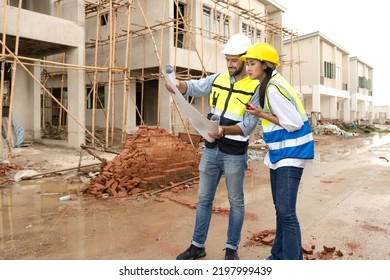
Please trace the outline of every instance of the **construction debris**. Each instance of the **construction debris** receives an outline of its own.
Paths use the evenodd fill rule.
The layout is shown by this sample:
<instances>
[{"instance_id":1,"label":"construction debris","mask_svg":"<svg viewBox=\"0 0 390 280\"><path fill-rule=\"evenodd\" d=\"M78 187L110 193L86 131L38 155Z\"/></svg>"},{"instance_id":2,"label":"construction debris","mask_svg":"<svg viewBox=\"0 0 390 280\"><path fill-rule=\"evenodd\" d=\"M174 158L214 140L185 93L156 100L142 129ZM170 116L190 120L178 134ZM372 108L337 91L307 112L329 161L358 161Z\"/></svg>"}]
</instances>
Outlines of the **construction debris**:
<instances>
[{"instance_id":1,"label":"construction debris","mask_svg":"<svg viewBox=\"0 0 390 280\"><path fill-rule=\"evenodd\" d=\"M306 260L324 260L339 259L345 255L339 250L336 250L335 246L324 245L322 252L313 252L316 247L315 245L302 244L302 251ZM265 245L272 246L275 236L276 230L265 230L255 233L250 236L248 241L244 245L244 247L257 246ZM349 253L352 254L354 253Z\"/></svg>"},{"instance_id":2,"label":"construction debris","mask_svg":"<svg viewBox=\"0 0 390 280\"><path fill-rule=\"evenodd\" d=\"M320 122L312 128L314 134L329 135L340 135L346 137L346 138L363 134L374 132L388 132L388 130L380 128L374 125L356 124L355 122L347 123L339 121L333 121L329 122Z\"/></svg>"},{"instance_id":3,"label":"construction debris","mask_svg":"<svg viewBox=\"0 0 390 280\"><path fill-rule=\"evenodd\" d=\"M10 171L15 170L20 170L21 168L20 166L10 163L0 163L0 177L4 177L10 173ZM0 186L4 185L9 183L11 181L7 178L0 178Z\"/></svg>"}]
</instances>

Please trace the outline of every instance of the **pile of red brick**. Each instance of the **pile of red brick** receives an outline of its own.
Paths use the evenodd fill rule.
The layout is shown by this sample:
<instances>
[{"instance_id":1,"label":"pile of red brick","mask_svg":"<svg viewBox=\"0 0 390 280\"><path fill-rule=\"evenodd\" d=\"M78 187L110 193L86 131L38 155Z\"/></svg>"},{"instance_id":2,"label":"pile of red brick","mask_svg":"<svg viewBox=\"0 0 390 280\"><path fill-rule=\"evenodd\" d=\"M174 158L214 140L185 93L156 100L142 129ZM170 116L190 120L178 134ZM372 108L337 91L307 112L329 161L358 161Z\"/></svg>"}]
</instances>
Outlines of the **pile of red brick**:
<instances>
[{"instance_id":1,"label":"pile of red brick","mask_svg":"<svg viewBox=\"0 0 390 280\"><path fill-rule=\"evenodd\" d=\"M92 194L99 198L104 198L108 195L115 197L124 197L165 185L174 182L180 182L197 176L199 163L201 154L189 144L185 143L159 127L140 126L136 133L128 137L122 152L106 165L99 174L87 187L83 192Z\"/></svg>"}]
</instances>

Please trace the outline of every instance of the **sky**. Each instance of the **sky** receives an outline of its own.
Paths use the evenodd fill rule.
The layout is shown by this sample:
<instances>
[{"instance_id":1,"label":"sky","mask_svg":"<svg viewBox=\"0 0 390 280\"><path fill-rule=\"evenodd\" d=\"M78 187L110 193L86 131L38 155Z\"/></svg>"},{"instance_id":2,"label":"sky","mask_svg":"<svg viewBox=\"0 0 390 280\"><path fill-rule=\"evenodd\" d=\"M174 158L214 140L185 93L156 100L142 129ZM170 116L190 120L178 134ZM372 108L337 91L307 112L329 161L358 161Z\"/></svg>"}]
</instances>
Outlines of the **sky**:
<instances>
[{"instance_id":1,"label":"sky","mask_svg":"<svg viewBox=\"0 0 390 280\"><path fill-rule=\"evenodd\" d=\"M277 0L275 1L287 9L283 15L283 26L301 35L318 31L349 53L351 57L356 56L364 62L374 68L373 73L373 87L374 105L390 105L390 89L386 82L390 78L386 71L390 66L388 53L390 49L385 41L388 36L388 29L390 26L390 16L387 9L383 5L384 2L380 0L373 0L369 1L357 0L353 1L347 0Z\"/></svg>"}]
</instances>

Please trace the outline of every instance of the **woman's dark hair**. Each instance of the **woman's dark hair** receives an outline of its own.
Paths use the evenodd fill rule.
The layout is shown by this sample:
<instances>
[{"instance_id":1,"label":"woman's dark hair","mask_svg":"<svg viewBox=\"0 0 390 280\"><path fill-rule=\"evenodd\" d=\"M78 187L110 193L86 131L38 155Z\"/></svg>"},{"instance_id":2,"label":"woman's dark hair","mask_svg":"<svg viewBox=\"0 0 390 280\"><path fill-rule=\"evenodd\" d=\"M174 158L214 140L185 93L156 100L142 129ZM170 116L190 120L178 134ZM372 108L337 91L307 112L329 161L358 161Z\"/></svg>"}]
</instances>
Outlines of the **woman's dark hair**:
<instances>
[{"instance_id":1,"label":"woman's dark hair","mask_svg":"<svg viewBox=\"0 0 390 280\"><path fill-rule=\"evenodd\" d=\"M262 109L264 108L265 98L265 94L268 83L272 76L273 69L269 67L268 67L264 70L266 74L266 75L264 78L261 82L260 89L259 88L260 105ZM264 63L265 65L265 62L262 61L261 63L263 64Z\"/></svg>"}]
</instances>

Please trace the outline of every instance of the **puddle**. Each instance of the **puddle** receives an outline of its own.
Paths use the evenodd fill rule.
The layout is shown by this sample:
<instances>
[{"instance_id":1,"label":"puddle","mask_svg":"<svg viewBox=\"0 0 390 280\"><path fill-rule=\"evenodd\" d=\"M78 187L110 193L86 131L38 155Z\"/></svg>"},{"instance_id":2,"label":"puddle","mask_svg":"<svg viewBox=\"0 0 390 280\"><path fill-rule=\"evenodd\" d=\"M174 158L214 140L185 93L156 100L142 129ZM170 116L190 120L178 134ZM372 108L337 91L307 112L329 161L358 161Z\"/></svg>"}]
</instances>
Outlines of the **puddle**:
<instances>
[{"instance_id":1,"label":"puddle","mask_svg":"<svg viewBox=\"0 0 390 280\"><path fill-rule=\"evenodd\" d=\"M91 196L75 196L75 200L63 201L58 200L70 189L82 188L82 184L55 178L22 181L0 189L0 259L173 259L190 244L192 234L196 210L180 202L196 204L197 190L196 185L177 193L171 193L177 200L171 200L163 195L159 202L152 197L147 199L113 198L99 200ZM390 248L377 248L379 242L374 240L383 240L383 231L373 232L379 237L370 236L366 238L364 228L356 224L356 220L362 221L367 220L367 224L384 229L390 222L386 215L377 214L390 211L390 207L383 201L388 201L385 191L380 189L385 185L388 163L378 157L382 155L389 157L390 136L374 135L368 138L360 138L335 141L331 138L316 145L316 158L308 164L304 172L299 197L298 209L305 243L317 242L320 249L327 242L341 247L351 240L351 235L356 233L359 243L366 244L376 249L359 248L360 252L343 258L386 258ZM250 160L245 179L245 199L246 215L242 236L243 245L253 233L275 228L275 212L270 191L269 172L262 162L262 157L254 154L254 158ZM208 253L206 259L222 259L224 254L222 250L226 241L228 218L226 214L213 214L207 243ZM241 259L262 259L269 254L270 246L254 246L240 249ZM216 193L215 207L228 208L226 188L223 177ZM331 222L342 216L344 222L341 226ZM383 202L376 204L369 201L378 201L378 191Z\"/></svg>"}]
</instances>

